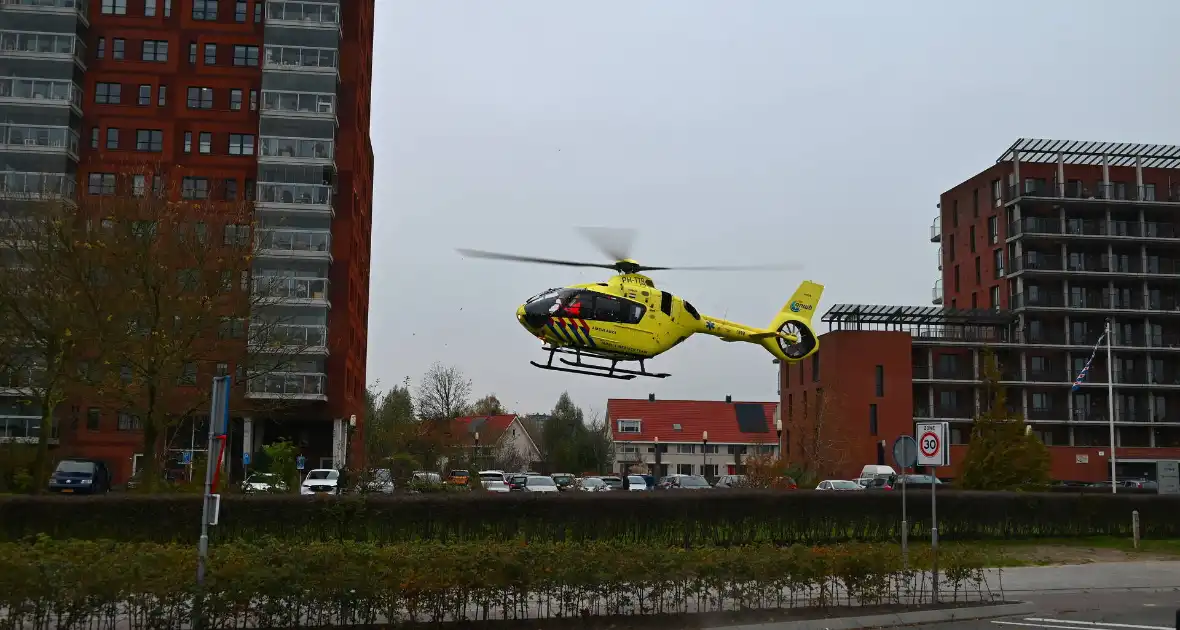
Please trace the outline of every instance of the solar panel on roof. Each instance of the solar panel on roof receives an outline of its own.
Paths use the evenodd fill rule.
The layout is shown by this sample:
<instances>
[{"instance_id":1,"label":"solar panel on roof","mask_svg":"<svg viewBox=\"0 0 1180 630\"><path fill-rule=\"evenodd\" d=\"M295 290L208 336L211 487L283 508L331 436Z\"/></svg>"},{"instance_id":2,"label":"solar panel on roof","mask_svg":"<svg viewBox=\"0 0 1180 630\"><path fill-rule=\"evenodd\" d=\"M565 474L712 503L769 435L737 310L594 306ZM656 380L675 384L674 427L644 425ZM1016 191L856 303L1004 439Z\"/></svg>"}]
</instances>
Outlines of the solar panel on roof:
<instances>
[{"instance_id":1,"label":"solar panel on roof","mask_svg":"<svg viewBox=\"0 0 1180 630\"><path fill-rule=\"evenodd\" d=\"M754 403L734 403L739 431L743 433L768 433L768 428L763 405Z\"/></svg>"}]
</instances>

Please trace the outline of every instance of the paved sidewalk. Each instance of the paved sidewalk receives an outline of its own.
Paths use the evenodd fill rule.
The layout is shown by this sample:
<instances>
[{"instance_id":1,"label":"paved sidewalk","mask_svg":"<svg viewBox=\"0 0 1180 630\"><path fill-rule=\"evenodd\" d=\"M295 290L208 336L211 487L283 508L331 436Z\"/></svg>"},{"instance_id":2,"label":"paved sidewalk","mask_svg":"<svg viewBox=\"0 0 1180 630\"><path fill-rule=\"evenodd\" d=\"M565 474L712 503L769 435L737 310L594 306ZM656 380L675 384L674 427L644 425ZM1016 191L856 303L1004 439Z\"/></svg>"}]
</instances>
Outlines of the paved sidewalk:
<instances>
[{"instance_id":1,"label":"paved sidewalk","mask_svg":"<svg viewBox=\"0 0 1180 630\"><path fill-rule=\"evenodd\" d=\"M1180 587L1180 561L1141 561L1034 567L1020 567L988 571L987 580L993 590L1001 590L1005 593L1037 592L1069 590L1112 589L1159 589Z\"/></svg>"}]
</instances>

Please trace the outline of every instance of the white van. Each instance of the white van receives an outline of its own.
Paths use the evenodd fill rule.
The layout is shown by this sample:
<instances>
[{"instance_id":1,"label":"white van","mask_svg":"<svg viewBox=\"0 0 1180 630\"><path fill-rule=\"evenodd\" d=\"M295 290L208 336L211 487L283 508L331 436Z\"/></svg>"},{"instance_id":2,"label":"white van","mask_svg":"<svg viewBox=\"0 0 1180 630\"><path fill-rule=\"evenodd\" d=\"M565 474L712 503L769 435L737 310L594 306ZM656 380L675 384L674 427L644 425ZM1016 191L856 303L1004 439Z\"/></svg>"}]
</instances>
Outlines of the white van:
<instances>
[{"instance_id":1,"label":"white van","mask_svg":"<svg viewBox=\"0 0 1180 630\"><path fill-rule=\"evenodd\" d=\"M886 477L898 474L891 466L883 465L865 465L859 475L856 481L862 486L867 486L875 479L879 477Z\"/></svg>"}]
</instances>

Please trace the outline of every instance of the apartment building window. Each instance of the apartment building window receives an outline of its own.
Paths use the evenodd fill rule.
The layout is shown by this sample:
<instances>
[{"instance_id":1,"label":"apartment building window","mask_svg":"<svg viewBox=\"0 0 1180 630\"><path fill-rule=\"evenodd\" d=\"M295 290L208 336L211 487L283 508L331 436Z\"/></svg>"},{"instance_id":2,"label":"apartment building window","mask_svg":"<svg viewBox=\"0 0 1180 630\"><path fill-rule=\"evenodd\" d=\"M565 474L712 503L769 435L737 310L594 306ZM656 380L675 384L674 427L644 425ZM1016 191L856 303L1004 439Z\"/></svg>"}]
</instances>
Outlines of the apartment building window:
<instances>
[{"instance_id":1,"label":"apartment building window","mask_svg":"<svg viewBox=\"0 0 1180 630\"><path fill-rule=\"evenodd\" d=\"M207 178L189 177L182 178L182 198L187 199L208 199L209 182Z\"/></svg>"},{"instance_id":2,"label":"apartment building window","mask_svg":"<svg viewBox=\"0 0 1180 630\"><path fill-rule=\"evenodd\" d=\"M166 105L166 99L167 85L160 85L157 90L158 93L157 104L160 108Z\"/></svg>"},{"instance_id":3,"label":"apartment building window","mask_svg":"<svg viewBox=\"0 0 1180 630\"><path fill-rule=\"evenodd\" d=\"M994 207L1003 207L1003 185L1001 179L996 179L992 181L992 194Z\"/></svg>"},{"instance_id":4,"label":"apartment building window","mask_svg":"<svg viewBox=\"0 0 1180 630\"><path fill-rule=\"evenodd\" d=\"M878 409L877 404L869 404L869 430L871 436L878 436Z\"/></svg>"},{"instance_id":5,"label":"apartment building window","mask_svg":"<svg viewBox=\"0 0 1180 630\"><path fill-rule=\"evenodd\" d=\"M246 179L244 189L244 196L245 200L250 201L254 201L256 194L256 185L254 180L250 179Z\"/></svg>"},{"instance_id":6,"label":"apartment building window","mask_svg":"<svg viewBox=\"0 0 1180 630\"><path fill-rule=\"evenodd\" d=\"M102 0L100 10L103 15L125 15L127 10L127 0Z\"/></svg>"},{"instance_id":7,"label":"apartment building window","mask_svg":"<svg viewBox=\"0 0 1180 630\"><path fill-rule=\"evenodd\" d=\"M183 386L195 386L197 378L197 364L194 362L187 362L183 364L181 373L178 377L177 384Z\"/></svg>"},{"instance_id":8,"label":"apartment building window","mask_svg":"<svg viewBox=\"0 0 1180 630\"><path fill-rule=\"evenodd\" d=\"M981 283L981 258L978 256L976 256L975 261L975 283L977 284Z\"/></svg>"},{"instance_id":9,"label":"apartment building window","mask_svg":"<svg viewBox=\"0 0 1180 630\"><path fill-rule=\"evenodd\" d=\"M227 224L224 231L223 244L227 246L236 245L247 245L250 241L250 226L243 224Z\"/></svg>"},{"instance_id":10,"label":"apartment building window","mask_svg":"<svg viewBox=\"0 0 1180 630\"><path fill-rule=\"evenodd\" d=\"M692 475L693 465L691 464L677 464L677 474L686 475Z\"/></svg>"},{"instance_id":11,"label":"apartment building window","mask_svg":"<svg viewBox=\"0 0 1180 630\"><path fill-rule=\"evenodd\" d=\"M812 382L820 382L820 356L818 352L812 356Z\"/></svg>"},{"instance_id":12,"label":"apartment building window","mask_svg":"<svg viewBox=\"0 0 1180 630\"><path fill-rule=\"evenodd\" d=\"M979 197L980 199L979 188L972 190L973 215L974 219L979 217Z\"/></svg>"},{"instance_id":13,"label":"apartment building window","mask_svg":"<svg viewBox=\"0 0 1180 630\"><path fill-rule=\"evenodd\" d=\"M158 175L154 175L152 183L152 192L154 196L159 197L163 192L163 180L162 176Z\"/></svg>"},{"instance_id":14,"label":"apartment building window","mask_svg":"<svg viewBox=\"0 0 1180 630\"><path fill-rule=\"evenodd\" d=\"M224 196L226 201L236 201L238 197L238 183L236 179L227 179L223 181L224 191Z\"/></svg>"},{"instance_id":15,"label":"apartment building window","mask_svg":"<svg viewBox=\"0 0 1180 630\"><path fill-rule=\"evenodd\" d=\"M151 101L151 85L142 84L138 86L138 94L137 105L144 106L150 105Z\"/></svg>"},{"instance_id":16,"label":"apartment building window","mask_svg":"<svg viewBox=\"0 0 1180 630\"><path fill-rule=\"evenodd\" d=\"M250 106L250 111L257 111L257 90L251 89L249 94Z\"/></svg>"},{"instance_id":17,"label":"apartment building window","mask_svg":"<svg viewBox=\"0 0 1180 630\"><path fill-rule=\"evenodd\" d=\"M197 64L197 42L190 42L189 47L189 64Z\"/></svg>"},{"instance_id":18,"label":"apartment building window","mask_svg":"<svg viewBox=\"0 0 1180 630\"><path fill-rule=\"evenodd\" d=\"M87 409L87 414L86 427L88 431L97 431L100 429L101 413L101 408L91 407Z\"/></svg>"},{"instance_id":19,"label":"apartment building window","mask_svg":"<svg viewBox=\"0 0 1180 630\"><path fill-rule=\"evenodd\" d=\"M241 89L230 89L230 110L235 111L240 111L242 108L242 101L243 95Z\"/></svg>"},{"instance_id":20,"label":"apartment building window","mask_svg":"<svg viewBox=\"0 0 1180 630\"><path fill-rule=\"evenodd\" d=\"M216 65L217 61L217 45L213 43L209 43L204 46L204 63L207 65Z\"/></svg>"},{"instance_id":21,"label":"apartment building window","mask_svg":"<svg viewBox=\"0 0 1180 630\"><path fill-rule=\"evenodd\" d=\"M106 149L118 149L119 147L120 130L117 128L108 128L106 136Z\"/></svg>"},{"instance_id":22,"label":"apartment building window","mask_svg":"<svg viewBox=\"0 0 1180 630\"><path fill-rule=\"evenodd\" d=\"M617 429L619 433L641 433L641 420L635 419L621 419L617 421Z\"/></svg>"},{"instance_id":23,"label":"apartment building window","mask_svg":"<svg viewBox=\"0 0 1180 630\"><path fill-rule=\"evenodd\" d=\"M970 252L975 254L976 250L976 229L973 224L969 229Z\"/></svg>"},{"instance_id":24,"label":"apartment building window","mask_svg":"<svg viewBox=\"0 0 1180 630\"><path fill-rule=\"evenodd\" d=\"M116 60L123 60L125 57L125 39L121 38L112 38L112 58Z\"/></svg>"},{"instance_id":25,"label":"apartment building window","mask_svg":"<svg viewBox=\"0 0 1180 630\"><path fill-rule=\"evenodd\" d=\"M212 109L213 105L213 89L206 87L189 87L187 93L187 105L189 109Z\"/></svg>"},{"instance_id":26,"label":"apartment building window","mask_svg":"<svg viewBox=\"0 0 1180 630\"><path fill-rule=\"evenodd\" d=\"M884 390L884 370L883 365L875 365L875 395L878 397L882 397L885 395Z\"/></svg>"},{"instance_id":27,"label":"apartment building window","mask_svg":"<svg viewBox=\"0 0 1180 630\"><path fill-rule=\"evenodd\" d=\"M249 134L230 134L229 139L229 144L228 153L231 155L254 155L255 139L253 135Z\"/></svg>"},{"instance_id":28,"label":"apartment building window","mask_svg":"<svg viewBox=\"0 0 1180 630\"><path fill-rule=\"evenodd\" d=\"M211 132L201 132L199 135L199 152L202 154L211 154L212 136Z\"/></svg>"},{"instance_id":29,"label":"apartment building window","mask_svg":"<svg viewBox=\"0 0 1180 630\"><path fill-rule=\"evenodd\" d=\"M215 369L215 376L221 377L229 374L229 368L228 363L221 362L216 364Z\"/></svg>"},{"instance_id":30,"label":"apartment building window","mask_svg":"<svg viewBox=\"0 0 1180 630\"><path fill-rule=\"evenodd\" d=\"M133 196L137 197L141 197L145 196L146 190L146 176L137 174L133 176Z\"/></svg>"},{"instance_id":31,"label":"apartment building window","mask_svg":"<svg viewBox=\"0 0 1180 630\"><path fill-rule=\"evenodd\" d=\"M139 417L129 412L121 411L118 414L117 431L138 431L142 429Z\"/></svg>"},{"instance_id":32,"label":"apartment building window","mask_svg":"<svg viewBox=\"0 0 1180 630\"><path fill-rule=\"evenodd\" d=\"M247 0L236 0L235 5L235 22L242 23L246 22L248 11Z\"/></svg>"},{"instance_id":33,"label":"apartment building window","mask_svg":"<svg viewBox=\"0 0 1180 630\"><path fill-rule=\"evenodd\" d=\"M157 12L157 0L145 0L144 11L145 17L152 17L156 16Z\"/></svg>"},{"instance_id":34,"label":"apartment building window","mask_svg":"<svg viewBox=\"0 0 1180 630\"><path fill-rule=\"evenodd\" d=\"M106 45L106 41L105 37L99 37L97 42L96 51L96 59L103 59L105 56Z\"/></svg>"},{"instance_id":35,"label":"apartment building window","mask_svg":"<svg viewBox=\"0 0 1180 630\"><path fill-rule=\"evenodd\" d=\"M261 2L256 2L254 9L254 23L262 23L263 19L263 6Z\"/></svg>"},{"instance_id":36,"label":"apartment building window","mask_svg":"<svg viewBox=\"0 0 1180 630\"><path fill-rule=\"evenodd\" d=\"M172 4L172 0L164 0L164 17L170 17L171 15Z\"/></svg>"},{"instance_id":37,"label":"apartment building window","mask_svg":"<svg viewBox=\"0 0 1180 630\"><path fill-rule=\"evenodd\" d=\"M998 228L998 216L993 216L988 218L988 234L989 244L993 245L998 243L999 239Z\"/></svg>"},{"instance_id":38,"label":"apartment building window","mask_svg":"<svg viewBox=\"0 0 1180 630\"><path fill-rule=\"evenodd\" d=\"M91 132L91 139L90 143L92 149L99 149L100 127L92 127Z\"/></svg>"},{"instance_id":39,"label":"apartment building window","mask_svg":"<svg viewBox=\"0 0 1180 630\"><path fill-rule=\"evenodd\" d=\"M971 297L971 309L978 309L978 292L972 292Z\"/></svg>"},{"instance_id":40,"label":"apartment building window","mask_svg":"<svg viewBox=\"0 0 1180 630\"><path fill-rule=\"evenodd\" d=\"M695 444L677 444L677 454L695 454Z\"/></svg>"},{"instance_id":41,"label":"apartment building window","mask_svg":"<svg viewBox=\"0 0 1180 630\"><path fill-rule=\"evenodd\" d=\"M218 0L193 0L192 19L202 21L216 21L217 18Z\"/></svg>"},{"instance_id":42,"label":"apartment building window","mask_svg":"<svg viewBox=\"0 0 1180 630\"><path fill-rule=\"evenodd\" d=\"M249 66L253 67L259 65L259 48L255 46L234 45L233 66Z\"/></svg>"},{"instance_id":43,"label":"apartment building window","mask_svg":"<svg viewBox=\"0 0 1180 630\"><path fill-rule=\"evenodd\" d=\"M192 149L192 131L185 131L184 136L183 149L184 153L191 153Z\"/></svg>"},{"instance_id":44,"label":"apartment building window","mask_svg":"<svg viewBox=\"0 0 1180 630\"><path fill-rule=\"evenodd\" d=\"M952 203L952 227L956 229L959 225L959 202L956 198Z\"/></svg>"},{"instance_id":45,"label":"apartment building window","mask_svg":"<svg viewBox=\"0 0 1180 630\"><path fill-rule=\"evenodd\" d=\"M101 104L120 104L121 100L121 84L117 83L96 83L95 102Z\"/></svg>"},{"instance_id":46,"label":"apartment building window","mask_svg":"<svg viewBox=\"0 0 1180 630\"><path fill-rule=\"evenodd\" d=\"M955 265L953 271L953 288L956 293L960 290L960 269L959 265Z\"/></svg>"},{"instance_id":47,"label":"apartment building window","mask_svg":"<svg viewBox=\"0 0 1180 630\"><path fill-rule=\"evenodd\" d=\"M1155 184L1144 184L1143 189L1143 200L1148 201L1156 201L1156 195Z\"/></svg>"},{"instance_id":48,"label":"apartment building window","mask_svg":"<svg viewBox=\"0 0 1180 630\"><path fill-rule=\"evenodd\" d=\"M137 151L162 152L163 130L145 130L141 129L137 131Z\"/></svg>"},{"instance_id":49,"label":"apartment building window","mask_svg":"<svg viewBox=\"0 0 1180 630\"><path fill-rule=\"evenodd\" d=\"M990 290L990 307L993 309L999 309L1001 305L1000 302L1000 286L993 286Z\"/></svg>"},{"instance_id":50,"label":"apartment building window","mask_svg":"<svg viewBox=\"0 0 1180 630\"><path fill-rule=\"evenodd\" d=\"M115 193L116 181L116 175L113 173L90 173L88 177L88 193L92 195L112 195Z\"/></svg>"},{"instance_id":51,"label":"apartment building window","mask_svg":"<svg viewBox=\"0 0 1180 630\"><path fill-rule=\"evenodd\" d=\"M998 279L1004 277L1005 274L1004 267L1003 248L993 250L994 279Z\"/></svg>"},{"instance_id":52,"label":"apartment building window","mask_svg":"<svg viewBox=\"0 0 1180 630\"><path fill-rule=\"evenodd\" d=\"M165 40L144 40L142 44L142 60L152 62L165 62L168 58L168 48L169 42Z\"/></svg>"}]
</instances>

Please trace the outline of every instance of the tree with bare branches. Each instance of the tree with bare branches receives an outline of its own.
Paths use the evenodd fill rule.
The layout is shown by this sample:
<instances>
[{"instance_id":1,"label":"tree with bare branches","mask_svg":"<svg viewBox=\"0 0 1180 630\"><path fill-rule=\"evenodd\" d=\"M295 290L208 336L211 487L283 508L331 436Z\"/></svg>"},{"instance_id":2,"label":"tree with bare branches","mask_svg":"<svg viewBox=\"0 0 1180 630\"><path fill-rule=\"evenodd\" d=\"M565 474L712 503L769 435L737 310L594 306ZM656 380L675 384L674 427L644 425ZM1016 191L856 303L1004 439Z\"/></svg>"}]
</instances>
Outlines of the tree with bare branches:
<instances>
[{"instance_id":1,"label":"tree with bare branches","mask_svg":"<svg viewBox=\"0 0 1180 630\"><path fill-rule=\"evenodd\" d=\"M110 305L85 287L100 278L102 261L86 223L78 217L73 206L64 200L6 200L0 211L0 369L1 387L16 391L18 414L38 418L23 430L25 439L36 437L32 490L40 493L46 486L49 440L56 434L55 411L76 391L78 366L87 351L93 349L89 342L109 320L106 316Z\"/></svg>"},{"instance_id":2,"label":"tree with bare branches","mask_svg":"<svg viewBox=\"0 0 1180 630\"><path fill-rule=\"evenodd\" d=\"M464 414L467 409L472 389L472 382L464 374L461 369L455 366L445 366L436 361L428 370L419 382L415 398L419 417L424 420L448 422Z\"/></svg>"},{"instance_id":3,"label":"tree with bare branches","mask_svg":"<svg viewBox=\"0 0 1180 630\"><path fill-rule=\"evenodd\" d=\"M842 433L840 420L844 412L842 399L819 388L811 392L803 392L798 408L788 410L784 426L783 441L786 449L785 458L800 484L809 483L811 479L822 479L837 476L847 462L849 443Z\"/></svg>"},{"instance_id":4,"label":"tree with bare branches","mask_svg":"<svg viewBox=\"0 0 1180 630\"><path fill-rule=\"evenodd\" d=\"M96 394L118 404L120 427L143 432L144 486L151 490L158 482L162 463L160 455L161 439L184 418L206 410L213 376L233 374L238 387L233 398L236 409L245 406L244 393L254 388L271 394L276 378L281 386L266 405L284 403L288 374L303 361L309 348L327 344L322 332L309 337L307 327L297 326L274 303L295 290L286 278L260 276L252 272L259 245L254 236L253 203L230 199L226 191L208 190L201 179L185 177L169 182L152 169L133 170L115 178L92 173L88 193L80 201L80 211L91 223L95 246L105 271L103 281L86 285L94 303L110 305L109 316L117 325L105 327L99 339L101 364L88 378ZM291 388L306 391L303 383Z\"/></svg>"}]
</instances>

